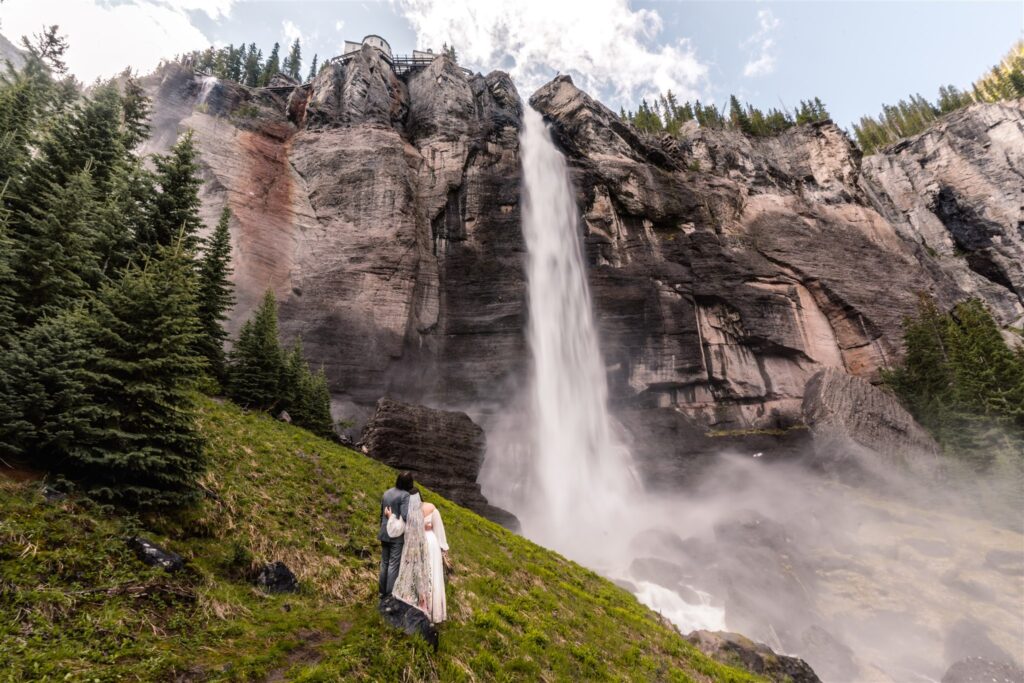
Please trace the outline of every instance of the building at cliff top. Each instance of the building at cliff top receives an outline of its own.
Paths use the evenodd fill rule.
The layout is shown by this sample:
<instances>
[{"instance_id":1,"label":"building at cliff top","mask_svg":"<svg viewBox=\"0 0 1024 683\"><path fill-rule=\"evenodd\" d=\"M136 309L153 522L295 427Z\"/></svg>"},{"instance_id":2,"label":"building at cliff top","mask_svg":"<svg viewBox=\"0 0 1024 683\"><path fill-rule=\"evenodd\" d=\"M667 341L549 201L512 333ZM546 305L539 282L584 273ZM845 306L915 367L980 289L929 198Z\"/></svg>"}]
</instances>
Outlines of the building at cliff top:
<instances>
[{"instance_id":1,"label":"building at cliff top","mask_svg":"<svg viewBox=\"0 0 1024 683\"><path fill-rule=\"evenodd\" d=\"M427 66L443 53L435 53L431 50L414 50L411 56L405 55L394 55L388 42L383 38L373 33L364 37L361 42L345 41L342 54L332 59L331 61L346 62L357 54L366 45L376 49L397 74L401 75Z\"/></svg>"},{"instance_id":2,"label":"building at cliff top","mask_svg":"<svg viewBox=\"0 0 1024 683\"><path fill-rule=\"evenodd\" d=\"M345 41L342 55L340 56L343 58L359 51L363 45L368 45L380 51L390 63L394 60L390 45L386 40L379 36L371 34L364 37L361 42Z\"/></svg>"}]
</instances>

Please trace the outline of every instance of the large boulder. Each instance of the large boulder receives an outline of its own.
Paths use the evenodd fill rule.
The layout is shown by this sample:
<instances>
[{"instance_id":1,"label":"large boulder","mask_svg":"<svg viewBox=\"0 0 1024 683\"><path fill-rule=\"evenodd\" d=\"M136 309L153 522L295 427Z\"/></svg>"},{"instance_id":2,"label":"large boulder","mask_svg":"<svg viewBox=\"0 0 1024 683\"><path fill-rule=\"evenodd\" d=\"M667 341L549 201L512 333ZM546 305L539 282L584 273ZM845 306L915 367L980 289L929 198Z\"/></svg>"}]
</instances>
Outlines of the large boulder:
<instances>
[{"instance_id":1,"label":"large boulder","mask_svg":"<svg viewBox=\"0 0 1024 683\"><path fill-rule=\"evenodd\" d=\"M826 369L814 375L805 386L802 411L813 438L816 465L836 474L877 474L881 476L895 464L923 472L935 464L939 449L934 440L899 403L895 396L865 381L836 369Z\"/></svg>"},{"instance_id":2,"label":"large boulder","mask_svg":"<svg viewBox=\"0 0 1024 683\"><path fill-rule=\"evenodd\" d=\"M396 469L413 471L416 481L451 500L509 528L518 528L518 522L512 514L488 504L477 482L485 451L486 441L483 430L464 413L436 409L382 398L378 401L377 410L366 426L362 441L362 452Z\"/></svg>"},{"instance_id":3,"label":"large boulder","mask_svg":"<svg viewBox=\"0 0 1024 683\"><path fill-rule=\"evenodd\" d=\"M764 677L770 681L780 683L820 683L820 679L806 662L798 658L777 654L764 644L757 643L741 635L727 632L712 632L700 630L690 633L685 638L702 652L720 663L739 667Z\"/></svg>"},{"instance_id":4,"label":"large boulder","mask_svg":"<svg viewBox=\"0 0 1024 683\"><path fill-rule=\"evenodd\" d=\"M256 585L266 591L272 593L296 592L299 588L297 578L287 565L279 560L263 565L258 572L255 581Z\"/></svg>"},{"instance_id":5,"label":"large boulder","mask_svg":"<svg viewBox=\"0 0 1024 683\"><path fill-rule=\"evenodd\" d=\"M954 664L948 669L941 679L941 683L1024 683L1024 670L1013 664L1006 662L995 662L979 657L970 657Z\"/></svg>"}]
</instances>

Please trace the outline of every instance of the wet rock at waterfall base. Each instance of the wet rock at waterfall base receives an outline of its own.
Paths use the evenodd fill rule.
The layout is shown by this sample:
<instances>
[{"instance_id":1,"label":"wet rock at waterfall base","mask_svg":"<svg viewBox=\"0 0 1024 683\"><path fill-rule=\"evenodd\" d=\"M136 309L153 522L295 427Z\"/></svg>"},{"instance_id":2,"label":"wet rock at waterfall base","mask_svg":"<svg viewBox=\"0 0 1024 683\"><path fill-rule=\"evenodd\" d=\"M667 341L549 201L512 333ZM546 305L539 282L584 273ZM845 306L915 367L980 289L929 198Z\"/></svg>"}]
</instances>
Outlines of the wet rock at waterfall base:
<instances>
[{"instance_id":1,"label":"wet rock at waterfall base","mask_svg":"<svg viewBox=\"0 0 1024 683\"><path fill-rule=\"evenodd\" d=\"M953 664L941 678L941 683L1024 683L1024 670L1014 664L1003 662L994 662L981 657L971 657Z\"/></svg>"},{"instance_id":2,"label":"wet rock at waterfall base","mask_svg":"<svg viewBox=\"0 0 1024 683\"><path fill-rule=\"evenodd\" d=\"M805 384L802 406L803 416L812 433L814 454L811 464L819 469L852 480L884 481L894 468L922 473L932 472L938 464L938 446L934 440L900 404L895 396L860 378L854 377L838 369L830 368L817 373Z\"/></svg>"},{"instance_id":3,"label":"wet rock at waterfall base","mask_svg":"<svg viewBox=\"0 0 1024 683\"><path fill-rule=\"evenodd\" d=\"M993 662L1000 662L1013 663L1013 657L993 642L988 634L988 627L980 621L966 617L957 621L948 632L945 639L944 657L947 662L956 662L972 658L980 658Z\"/></svg>"},{"instance_id":4,"label":"wet rock at waterfall base","mask_svg":"<svg viewBox=\"0 0 1024 683\"><path fill-rule=\"evenodd\" d=\"M270 593L289 593L298 591L298 582L293 572L282 561L274 561L263 566L257 574L255 582L257 586Z\"/></svg>"},{"instance_id":5,"label":"wet rock at waterfall base","mask_svg":"<svg viewBox=\"0 0 1024 683\"><path fill-rule=\"evenodd\" d=\"M184 567L184 559L179 555L169 551L147 539L137 536L133 536L127 540L128 545L135 553L139 560L150 566L161 568L168 572L176 572Z\"/></svg>"},{"instance_id":6,"label":"wet rock at waterfall base","mask_svg":"<svg viewBox=\"0 0 1024 683\"><path fill-rule=\"evenodd\" d=\"M455 502L509 529L518 530L519 524L514 515L489 504L481 492L477 479L484 456L486 443L484 431L464 413L404 403L384 398L378 402L376 411L363 432L362 449L368 455L398 470L412 471L417 482Z\"/></svg>"},{"instance_id":7,"label":"wet rock at waterfall base","mask_svg":"<svg viewBox=\"0 0 1024 683\"><path fill-rule=\"evenodd\" d=\"M714 524L716 563L711 573L719 574L717 579L724 588L709 588L710 593L723 595L731 626L755 638L769 642L774 647L798 651L799 632L817 621L812 596L817 581L812 565L787 529L780 523L752 510L741 510L729 518Z\"/></svg>"},{"instance_id":8,"label":"wet rock at waterfall base","mask_svg":"<svg viewBox=\"0 0 1024 683\"><path fill-rule=\"evenodd\" d=\"M739 634L724 632L694 631L685 638L702 652L718 662L750 671L777 683L821 683L820 679L809 665L801 659L777 654L764 644L757 643Z\"/></svg>"},{"instance_id":9,"label":"wet rock at waterfall base","mask_svg":"<svg viewBox=\"0 0 1024 683\"><path fill-rule=\"evenodd\" d=\"M842 642L827 630L818 625L813 625L801 633L799 641L796 645L800 652L813 661L822 662L820 670L827 680L844 680L851 678L851 672L858 672L860 668L852 649Z\"/></svg>"}]
</instances>

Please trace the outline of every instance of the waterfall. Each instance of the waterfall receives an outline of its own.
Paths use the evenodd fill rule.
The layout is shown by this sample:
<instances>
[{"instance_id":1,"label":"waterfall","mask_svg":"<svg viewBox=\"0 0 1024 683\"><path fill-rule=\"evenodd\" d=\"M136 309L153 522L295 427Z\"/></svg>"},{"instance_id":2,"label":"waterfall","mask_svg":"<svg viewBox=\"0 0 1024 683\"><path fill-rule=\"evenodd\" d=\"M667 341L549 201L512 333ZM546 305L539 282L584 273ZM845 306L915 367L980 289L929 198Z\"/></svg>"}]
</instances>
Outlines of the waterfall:
<instances>
[{"instance_id":1,"label":"waterfall","mask_svg":"<svg viewBox=\"0 0 1024 683\"><path fill-rule=\"evenodd\" d=\"M218 79L214 76L204 76L202 82L202 87L196 101L197 106L205 103L207 98L215 85L217 84Z\"/></svg>"},{"instance_id":2,"label":"waterfall","mask_svg":"<svg viewBox=\"0 0 1024 683\"><path fill-rule=\"evenodd\" d=\"M523 178L523 234L526 245L529 310L527 337L532 360L526 390L520 405L511 407L488 433L489 447L479 481L489 501L518 515L525 536L610 577L624 580L633 586L639 600L669 617L682 629L724 629L724 609L712 605L706 592L688 591L701 597L696 604L687 603L679 593L633 576L631 562L637 557L636 538L659 528L671 532L679 525L678 502L646 495L634 472L631 454L617 434L609 409L606 372L599 347L581 240L582 227L566 161L553 142L550 131L538 112L525 108L520 143ZM678 583L691 589L681 576Z\"/></svg>"},{"instance_id":3,"label":"waterfall","mask_svg":"<svg viewBox=\"0 0 1024 683\"><path fill-rule=\"evenodd\" d=\"M638 492L629 452L617 438L607 406L608 393L605 369L599 349L582 250L576 200L564 157L554 145L549 129L537 111L525 108L520 143L523 177L523 232L528 253L527 266L529 306L528 342L533 360L525 409L526 422L519 431L525 440L489 457L481 480L489 495L518 514L526 536L591 565L604 563L602 542L618 523L615 518Z\"/></svg>"}]
</instances>

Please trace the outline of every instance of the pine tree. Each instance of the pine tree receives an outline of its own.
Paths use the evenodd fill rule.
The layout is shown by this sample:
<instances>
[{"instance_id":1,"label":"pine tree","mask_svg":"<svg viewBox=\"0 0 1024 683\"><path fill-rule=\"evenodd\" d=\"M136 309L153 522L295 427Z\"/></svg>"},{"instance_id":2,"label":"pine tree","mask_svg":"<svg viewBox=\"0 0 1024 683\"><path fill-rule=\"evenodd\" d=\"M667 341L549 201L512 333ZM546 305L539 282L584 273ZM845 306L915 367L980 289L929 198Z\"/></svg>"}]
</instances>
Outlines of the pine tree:
<instances>
[{"instance_id":1,"label":"pine tree","mask_svg":"<svg viewBox=\"0 0 1024 683\"><path fill-rule=\"evenodd\" d=\"M99 499L145 507L186 504L194 498L196 480L203 470L202 440L197 431L192 395L197 377L203 369L203 359L193 352L201 329L197 313L197 280L194 270L194 256L180 240L171 246L159 248L151 259L129 268L119 282L108 283L100 290L88 330L96 346L103 351L95 366L100 379L95 401L101 412L94 447L67 454L66 468L91 495Z\"/></svg>"},{"instance_id":2,"label":"pine tree","mask_svg":"<svg viewBox=\"0 0 1024 683\"><path fill-rule=\"evenodd\" d=\"M256 87L261 84L262 60L262 51L257 48L255 43L250 43L248 52L243 67L243 84L250 87Z\"/></svg>"},{"instance_id":3,"label":"pine tree","mask_svg":"<svg viewBox=\"0 0 1024 683\"><path fill-rule=\"evenodd\" d=\"M63 468L67 458L86 457L98 440L98 426L102 413L97 404L97 377L94 370L102 353L86 333L89 322L84 310L76 309L41 321L0 352L0 453L28 461L38 468Z\"/></svg>"},{"instance_id":4,"label":"pine tree","mask_svg":"<svg viewBox=\"0 0 1024 683\"><path fill-rule=\"evenodd\" d=\"M199 267L199 287L198 314L202 331L198 347L198 353L206 358L207 365L214 377L222 382L226 376L224 345L227 335L223 325L227 318L227 312L233 304L233 287L229 279L231 274L230 209L225 206L215 230L206 245Z\"/></svg>"},{"instance_id":5,"label":"pine tree","mask_svg":"<svg viewBox=\"0 0 1024 683\"><path fill-rule=\"evenodd\" d=\"M306 384L303 390L304 404L300 426L324 438L334 439L338 436L334 429L334 424L330 409L330 393L325 373L322 368L315 375L310 375L307 368L306 379Z\"/></svg>"},{"instance_id":6,"label":"pine tree","mask_svg":"<svg viewBox=\"0 0 1024 683\"><path fill-rule=\"evenodd\" d=\"M750 120L737 98L733 95L730 95L730 101L729 105L730 111L730 121L733 127L746 134L752 134L753 130Z\"/></svg>"},{"instance_id":7,"label":"pine tree","mask_svg":"<svg viewBox=\"0 0 1024 683\"><path fill-rule=\"evenodd\" d=\"M311 81L315 78L318 72L318 55L314 53L314 57L311 63L308 75L306 80Z\"/></svg>"},{"instance_id":8,"label":"pine tree","mask_svg":"<svg viewBox=\"0 0 1024 683\"><path fill-rule=\"evenodd\" d=\"M11 250L11 268L13 272L13 295L15 302L15 318L22 328L30 326L43 316L54 315L78 302L100 281L100 268L96 246L98 236L95 227L97 220L97 205L91 176L88 169L74 175L64 187L50 182L41 186L32 206L23 213L12 214L12 219L17 219L17 230Z\"/></svg>"},{"instance_id":9,"label":"pine tree","mask_svg":"<svg viewBox=\"0 0 1024 683\"><path fill-rule=\"evenodd\" d=\"M51 77L49 68L39 57L30 53L29 57L21 70L15 70L8 62L6 72L0 78L0 180L3 184L4 195L8 200L21 184L27 166L39 144L40 133L44 128L44 123L60 110L58 89Z\"/></svg>"},{"instance_id":10,"label":"pine tree","mask_svg":"<svg viewBox=\"0 0 1024 683\"><path fill-rule=\"evenodd\" d=\"M289 53L286 57L283 66L282 71L295 80L299 81L301 77L301 51L300 40L296 38L291 47Z\"/></svg>"},{"instance_id":11,"label":"pine tree","mask_svg":"<svg viewBox=\"0 0 1024 683\"><path fill-rule=\"evenodd\" d=\"M303 353L301 340L297 340L291 351L285 354L279 395L282 408L288 412L293 424L304 428L326 438L334 438L333 421L330 412L330 395L325 376L322 371L315 375L310 370Z\"/></svg>"},{"instance_id":12,"label":"pine tree","mask_svg":"<svg viewBox=\"0 0 1024 683\"><path fill-rule=\"evenodd\" d=\"M25 172L24 194L39 193L44 185L65 185L70 178L88 168L98 192L103 193L117 168L126 159L128 151L125 146L125 137L122 127L122 99L115 85L108 83L96 87L89 97L75 102L49 123L45 135L41 136L38 150Z\"/></svg>"},{"instance_id":13,"label":"pine tree","mask_svg":"<svg viewBox=\"0 0 1024 683\"><path fill-rule=\"evenodd\" d=\"M941 313L932 301L923 300L916 318L905 320L906 356L901 366L885 375L886 382L894 390L917 420L933 434L946 451L982 468L997 459L1024 456L1024 352L1010 350L1001 337L998 326L980 301L959 303L951 313Z\"/></svg>"},{"instance_id":14,"label":"pine tree","mask_svg":"<svg viewBox=\"0 0 1024 683\"><path fill-rule=\"evenodd\" d=\"M42 33L33 35L34 42L22 36L22 46L31 56L47 66L51 71L62 75L66 73L67 68L63 58L69 46L66 38L58 33L59 25L52 25L44 28Z\"/></svg>"},{"instance_id":15,"label":"pine tree","mask_svg":"<svg viewBox=\"0 0 1024 683\"><path fill-rule=\"evenodd\" d=\"M298 339L290 351L283 351L283 360L281 378L278 393L279 404L281 408L289 412L293 423L301 425L304 419L305 399L305 390L308 383L309 371L305 361L302 348L301 339Z\"/></svg>"},{"instance_id":16,"label":"pine tree","mask_svg":"<svg viewBox=\"0 0 1024 683\"><path fill-rule=\"evenodd\" d=\"M199 215L200 202L199 193L202 183L199 173L198 155L191 130L187 131L178 141L168 156L154 155L153 162L156 169L155 182L160 191L154 196L147 233L139 235L140 247L147 253L152 253L155 247L171 245L179 236L183 236L185 249L194 251L202 225Z\"/></svg>"},{"instance_id":17,"label":"pine tree","mask_svg":"<svg viewBox=\"0 0 1024 683\"><path fill-rule=\"evenodd\" d=\"M133 150L149 137L150 129L148 121L150 113L150 102L143 88L127 69L122 75L125 79L121 110L122 114L122 127L123 147L127 150Z\"/></svg>"},{"instance_id":18,"label":"pine tree","mask_svg":"<svg viewBox=\"0 0 1024 683\"><path fill-rule=\"evenodd\" d=\"M268 410L275 408L279 404L284 361L278 339L277 318L277 307L273 292L268 290L254 317L244 323L237 341L229 354L228 383L228 396L244 407Z\"/></svg>"},{"instance_id":19,"label":"pine tree","mask_svg":"<svg viewBox=\"0 0 1024 683\"><path fill-rule=\"evenodd\" d=\"M279 52L280 48L279 43L275 42L271 52L262 70L260 85L267 86L275 75L280 72Z\"/></svg>"},{"instance_id":20,"label":"pine tree","mask_svg":"<svg viewBox=\"0 0 1024 683\"><path fill-rule=\"evenodd\" d=\"M14 293L16 284L14 278L12 263L14 256L14 241L8 236L7 213L0 208L0 350L5 349L13 339L15 331L15 302ZM2 194L0 194L0 202L2 202ZM4 372L0 367L0 373Z\"/></svg>"},{"instance_id":21,"label":"pine tree","mask_svg":"<svg viewBox=\"0 0 1024 683\"><path fill-rule=\"evenodd\" d=\"M113 277L127 266L129 262L140 255L140 238L151 233L151 219L154 210L152 204L156 194L153 174L143 166L144 159L133 158L129 163L119 168L112 179L106 196L99 208L95 249L102 276Z\"/></svg>"}]
</instances>

